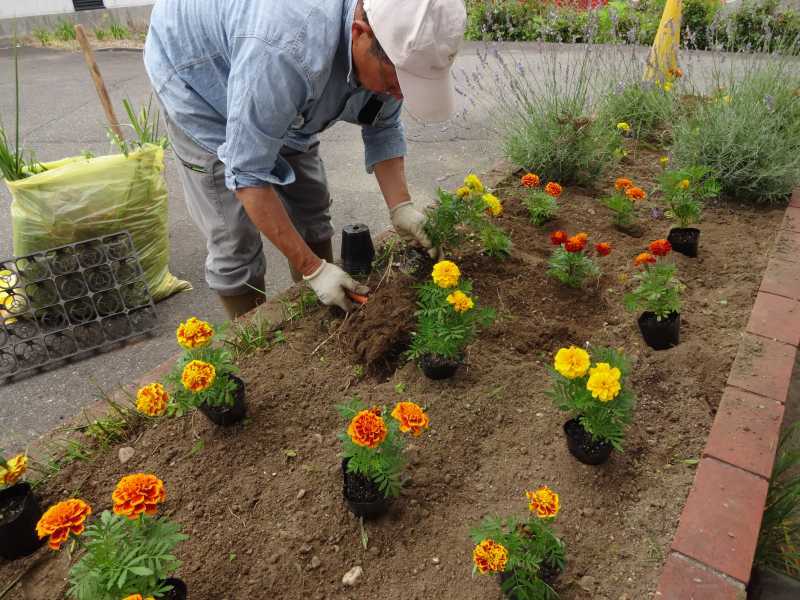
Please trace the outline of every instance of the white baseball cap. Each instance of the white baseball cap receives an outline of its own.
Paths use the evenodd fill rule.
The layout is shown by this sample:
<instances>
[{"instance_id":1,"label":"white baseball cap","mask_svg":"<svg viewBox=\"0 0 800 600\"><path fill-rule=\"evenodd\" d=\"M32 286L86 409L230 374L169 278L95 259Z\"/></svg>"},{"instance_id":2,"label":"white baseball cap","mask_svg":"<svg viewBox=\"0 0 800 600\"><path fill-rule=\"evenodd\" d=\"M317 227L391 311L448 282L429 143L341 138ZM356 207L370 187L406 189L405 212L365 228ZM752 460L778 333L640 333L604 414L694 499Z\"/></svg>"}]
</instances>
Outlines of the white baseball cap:
<instances>
[{"instance_id":1,"label":"white baseball cap","mask_svg":"<svg viewBox=\"0 0 800 600\"><path fill-rule=\"evenodd\" d=\"M450 69L463 40L466 24L466 10L463 0L364 0L363 5L368 19L377 39L395 67L406 107L414 116L427 121L442 121L448 119L455 111L454 87L450 75Z\"/></svg>"}]
</instances>

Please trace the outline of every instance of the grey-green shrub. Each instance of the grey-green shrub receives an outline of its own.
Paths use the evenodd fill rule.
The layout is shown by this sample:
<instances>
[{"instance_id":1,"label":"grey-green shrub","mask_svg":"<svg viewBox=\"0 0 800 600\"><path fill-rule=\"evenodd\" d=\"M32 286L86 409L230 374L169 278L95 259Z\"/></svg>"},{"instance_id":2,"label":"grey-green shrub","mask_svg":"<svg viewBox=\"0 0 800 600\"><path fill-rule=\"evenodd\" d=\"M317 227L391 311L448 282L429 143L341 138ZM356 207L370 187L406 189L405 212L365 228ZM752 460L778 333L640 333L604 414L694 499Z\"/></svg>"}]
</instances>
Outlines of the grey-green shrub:
<instances>
[{"instance_id":1,"label":"grey-green shrub","mask_svg":"<svg viewBox=\"0 0 800 600\"><path fill-rule=\"evenodd\" d=\"M609 91L604 100L601 110L606 122L626 122L631 126L634 137L650 141L664 141L668 134L668 129L675 114L675 95L670 92L666 92L652 82L644 81L640 77L628 82L623 82L615 89Z\"/></svg>"},{"instance_id":2,"label":"grey-green shrub","mask_svg":"<svg viewBox=\"0 0 800 600\"><path fill-rule=\"evenodd\" d=\"M673 132L674 141L672 154L676 166L706 166L720 183L723 194L737 199L755 202L770 202L786 198L800 181L800 78L787 63L774 61L762 67L750 69L742 77L726 76L717 78L717 88L707 101L701 103L687 116L676 123Z\"/></svg>"}]
</instances>

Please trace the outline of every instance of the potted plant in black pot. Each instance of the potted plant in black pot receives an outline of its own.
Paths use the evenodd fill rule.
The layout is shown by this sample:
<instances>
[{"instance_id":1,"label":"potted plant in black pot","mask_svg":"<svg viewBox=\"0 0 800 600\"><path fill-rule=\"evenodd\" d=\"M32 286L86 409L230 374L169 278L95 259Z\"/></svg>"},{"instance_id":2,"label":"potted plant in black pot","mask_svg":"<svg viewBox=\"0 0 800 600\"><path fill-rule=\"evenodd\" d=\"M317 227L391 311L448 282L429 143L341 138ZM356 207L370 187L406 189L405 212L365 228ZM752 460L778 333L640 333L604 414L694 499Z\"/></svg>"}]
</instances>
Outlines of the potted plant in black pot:
<instances>
[{"instance_id":1,"label":"potted plant in black pot","mask_svg":"<svg viewBox=\"0 0 800 600\"><path fill-rule=\"evenodd\" d=\"M246 416L245 383L234 374L236 369L230 352L226 348L213 345L214 331L210 324L193 317L180 325L177 331L178 342L184 349L184 353L169 377L172 391L167 412L172 415L180 415L193 408L197 408L210 420L219 426L229 426L243 420Z\"/></svg>"},{"instance_id":2,"label":"potted plant in black pot","mask_svg":"<svg viewBox=\"0 0 800 600\"><path fill-rule=\"evenodd\" d=\"M676 266L668 257L671 251L671 243L664 239L652 241L647 252L640 253L635 259L634 264L642 269L633 277L638 283L636 288L625 296L624 300L627 310L643 310L637 322L647 345L656 350L664 350L678 345L680 340L680 318L681 296L684 286L676 277Z\"/></svg>"},{"instance_id":3,"label":"potted plant in black pot","mask_svg":"<svg viewBox=\"0 0 800 600\"><path fill-rule=\"evenodd\" d=\"M674 170L667 170L659 177L659 183L667 209L665 215L678 223L678 227L671 228L667 238L674 250L689 257L696 257L698 253L700 230L689 226L700 222L704 201L717 197L720 192L720 185L710 174L710 169L702 166L697 166Z\"/></svg>"},{"instance_id":4,"label":"potted plant in black pot","mask_svg":"<svg viewBox=\"0 0 800 600\"><path fill-rule=\"evenodd\" d=\"M571 412L573 417L563 425L569 452L584 464L597 465L606 462L614 449L621 451L625 429L631 421L635 403L635 396L625 385L630 366L628 359L621 352L600 346L592 350L593 357L584 349L572 346L558 350L555 356L554 366L551 370L552 384L548 394L560 409Z\"/></svg>"},{"instance_id":5,"label":"potted plant in black pot","mask_svg":"<svg viewBox=\"0 0 800 600\"><path fill-rule=\"evenodd\" d=\"M0 450L0 555L9 561L29 555L39 548L42 544L36 534L36 523L41 516L41 508L33 493L30 485L22 480L27 468L28 460L26 455L21 454L6 460Z\"/></svg>"},{"instance_id":6,"label":"potted plant in black pot","mask_svg":"<svg viewBox=\"0 0 800 600\"><path fill-rule=\"evenodd\" d=\"M472 288L470 280L462 279L458 266L451 261L443 260L434 265L431 279L418 287L418 324L416 332L412 334L412 341L407 356L412 360L416 360L427 377L436 380L445 379L453 376L461 362L464 348L475 338L480 328L491 324L495 316L494 310L487 308L476 308L474 296L470 296Z\"/></svg>"},{"instance_id":7,"label":"potted plant in black pot","mask_svg":"<svg viewBox=\"0 0 800 600\"><path fill-rule=\"evenodd\" d=\"M343 494L350 511L358 517L369 518L378 517L387 511L393 498L398 497L402 485L400 477L406 465L406 460L403 453L405 445L403 434L408 433L417 438L429 425L429 417L419 405L406 401L397 403L389 415L383 406L368 407L357 397L350 402L337 407L341 416L349 421L347 430L338 436L343 444L342 458Z\"/></svg>"},{"instance_id":8,"label":"potted plant in black pot","mask_svg":"<svg viewBox=\"0 0 800 600\"><path fill-rule=\"evenodd\" d=\"M556 536L552 528L553 522L560 509L559 496L545 485L536 490L526 492L530 514L526 519L488 517L477 527L472 530L471 536L476 544L473 550L473 573L488 574L499 574L502 592L511 600L540 600L555 599L559 596L552 587L565 567L565 550L563 541Z\"/></svg>"},{"instance_id":9,"label":"potted plant in black pot","mask_svg":"<svg viewBox=\"0 0 800 600\"><path fill-rule=\"evenodd\" d=\"M112 494L112 511L105 510L90 524L86 523L93 510L85 501L74 498L57 503L46 511L37 525L38 536L48 539L49 547L56 551L71 538L83 553L69 571L70 597L76 600L135 600L153 598L164 600L187 600L187 588L185 583L171 576L182 565L173 553L177 545L189 537L180 533L180 525L157 515L158 506L167 499L163 482L153 474L138 473L122 477Z\"/></svg>"}]
</instances>

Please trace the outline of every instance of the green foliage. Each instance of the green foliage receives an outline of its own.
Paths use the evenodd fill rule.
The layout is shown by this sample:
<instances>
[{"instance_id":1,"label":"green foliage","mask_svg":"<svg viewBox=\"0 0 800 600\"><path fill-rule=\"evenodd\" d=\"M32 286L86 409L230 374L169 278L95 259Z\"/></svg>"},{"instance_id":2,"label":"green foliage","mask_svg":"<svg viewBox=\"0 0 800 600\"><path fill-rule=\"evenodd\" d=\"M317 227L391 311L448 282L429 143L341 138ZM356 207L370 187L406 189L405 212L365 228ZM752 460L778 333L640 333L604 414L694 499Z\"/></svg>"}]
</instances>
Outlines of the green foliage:
<instances>
[{"instance_id":1,"label":"green foliage","mask_svg":"<svg viewBox=\"0 0 800 600\"><path fill-rule=\"evenodd\" d=\"M635 201L626 196L624 190L616 190L611 196L602 199L602 203L612 212L612 219L614 224L621 227L631 226L636 219L636 206Z\"/></svg>"},{"instance_id":2,"label":"green foliage","mask_svg":"<svg viewBox=\"0 0 800 600\"><path fill-rule=\"evenodd\" d=\"M273 341L270 337L273 331L272 323L264 317L261 312L256 312L253 316L243 319L239 319L231 323L231 327L227 335L224 343L230 347L234 358L238 359L254 352L259 349L265 349L270 347Z\"/></svg>"},{"instance_id":3,"label":"green foliage","mask_svg":"<svg viewBox=\"0 0 800 600\"><path fill-rule=\"evenodd\" d=\"M347 459L347 469L349 473L355 473L368 478L375 482L385 497L394 497L398 496L402 487L400 477L406 465L406 460L403 454L405 443L404 438L399 429L399 422L389 416L385 407L380 407L388 432L384 441L377 448L372 449L355 444L346 432L342 432L338 436L343 445L343 458ZM358 397L354 397L350 402L336 407L341 417L349 423L359 412L367 409L367 405Z\"/></svg>"},{"instance_id":4,"label":"green foliage","mask_svg":"<svg viewBox=\"0 0 800 600\"><path fill-rule=\"evenodd\" d=\"M607 363L613 368L619 369L621 373L620 382L621 388L617 396L606 403L593 397L587 386L592 371L587 372L584 376L571 379L565 377L551 367L552 384L547 393L559 409L569 412L578 419L583 428L597 441L606 441L619 451L623 450L622 444L627 426L631 423L636 402L635 394L626 386L627 378L630 372L630 363L627 357L620 351L604 347L598 347L591 350L593 364Z\"/></svg>"},{"instance_id":5,"label":"green foliage","mask_svg":"<svg viewBox=\"0 0 800 600\"><path fill-rule=\"evenodd\" d=\"M109 31L112 38L116 40L121 40L126 39L130 36L130 32L128 28L121 24L117 23L112 23L109 28Z\"/></svg>"},{"instance_id":6,"label":"green foliage","mask_svg":"<svg viewBox=\"0 0 800 600\"><path fill-rule=\"evenodd\" d=\"M666 214L668 218L676 220L683 228L700 221L704 201L718 196L720 191L719 184L706 167L698 166L666 171L659 176L659 183L667 208Z\"/></svg>"},{"instance_id":7,"label":"green foliage","mask_svg":"<svg viewBox=\"0 0 800 600\"><path fill-rule=\"evenodd\" d=\"M786 63L774 61L769 64L752 69L739 78L733 75L716 77L717 92L707 101L701 104L687 117L677 122L673 131L674 143L671 151L675 164L682 167L704 167L718 180L722 193L735 199L756 202L770 202L785 199L800 180L800 78Z\"/></svg>"},{"instance_id":8,"label":"green foliage","mask_svg":"<svg viewBox=\"0 0 800 600\"><path fill-rule=\"evenodd\" d=\"M21 112L20 95L21 90L19 72L18 46L15 41L13 51L15 102L15 125L13 146L0 120L0 175L9 182L25 178L34 173L44 170L31 153L29 158L25 159L25 152L21 146L20 123Z\"/></svg>"},{"instance_id":9,"label":"green foliage","mask_svg":"<svg viewBox=\"0 0 800 600\"><path fill-rule=\"evenodd\" d=\"M540 576L542 567L563 571L565 564L565 552L564 543L555 534L551 526L552 519L541 519L532 515L525 521L512 516L507 518L487 517L469 533L475 545L488 538L507 548L508 560L504 573L509 576L501 587L506 596L524 600L554 600L558 598L557 594Z\"/></svg>"},{"instance_id":10,"label":"green foliage","mask_svg":"<svg viewBox=\"0 0 800 600\"><path fill-rule=\"evenodd\" d=\"M111 36L111 31L101 28L95 28L94 31L95 36L98 41L103 41Z\"/></svg>"},{"instance_id":11,"label":"green foliage","mask_svg":"<svg viewBox=\"0 0 800 600\"><path fill-rule=\"evenodd\" d=\"M478 188L463 188L469 192L461 197L441 189L438 190L438 203L428 210L425 231L434 246L451 249L458 247L465 239L467 233L477 235L486 253L494 257L505 257L511 252L511 240L505 232L491 221L491 217L487 213L487 205L483 198L486 193L481 183Z\"/></svg>"},{"instance_id":12,"label":"green foliage","mask_svg":"<svg viewBox=\"0 0 800 600\"><path fill-rule=\"evenodd\" d=\"M459 359L465 347L473 341L481 328L491 325L495 318L495 311L490 308L480 308L476 306L464 312L457 312L447 299L450 294L460 291L469 296L472 289L471 282L462 278L454 288L441 288L433 282L429 281L417 287L418 293L417 329L412 335L411 345L406 355L410 360L416 360L427 354L432 354L451 359ZM473 302L477 303L477 297L472 297Z\"/></svg>"},{"instance_id":13,"label":"green foliage","mask_svg":"<svg viewBox=\"0 0 800 600\"><path fill-rule=\"evenodd\" d=\"M151 94L146 105L142 105L137 113L128 99L123 99L123 106L129 120L129 124L136 136L133 141L129 142L120 138L108 127L107 131L108 136L119 148L126 157L133 150L148 144L158 145L165 149L169 146L168 136L160 134L159 125L159 111L152 106L153 98Z\"/></svg>"},{"instance_id":14,"label":"green foliage","mask_svg":"<svg viewBox=\"0 0 800 600\"><path fill-rule=\"evenodd\" d=\"M180 563L173 554L174 548L188 537L180 533L180 526L167 520L143 515L133 520L113 514L106 509L86 530L80 538L85 546L86 552L70 570L70 594L77 600L118 600L134 593L161 598L170 588L161 583L180 567Z\"/></svg>"},{"instance_id":15,"label":"green foliage","mask_svg":"<svg viewBox=\"0 0 800 600\"><path fill-rule=\"evenodd\" d=\"M55 37L59 40L65 42L71 41L76 39L76 31L74 23L65 19L61 19L58 23L54 31Z\"/></svg>"},{"instance_id":16,"label":"green foliage","mask_svg":"<svg viewBox=\"0 0 800 600\"><path fill-rule=\"evenodd\" d=\"M558 210L558 202L554 197L541 190L534 190L528 192L521 200L528 210L531 221L535 225L540 226L554 218Z\"/></svg>"},{"instance_id":17,"label":"green foliage","mask_svg":"<svg viewBox=\"0 0 800 600\"><path fill-rule=\"evenodd\" d=\"M772 473L756 551L755 562L760 566L774 569L796 578L800 579L800 451L797 447L791 448L792 437L800 430L800 424L795 423L782 436L777 457Z\"/></svg>"},{"instance_id":18,"label":"green foliage","mask_svg":"<svg viewBox=\"0 0 800 600\"><path fill-rule=\"evenodd\" d=\"M681 296L684 286L676 277L676 265L663 257L657 259L657 263L644 265L641 271L634 276L634 280L638 282L637 287L631 292L625 295L624 302L627 309L633 311L653 312L659 321L667 317L674 312L680 312L681 306Z\"/></svg>"},{"instance_id":19,"label":"green foliage","mask_svg":"<svg viewBox=\"0 0 800 600\"><path fill-rule=\"evenodd\" d=\"M676 114L675 95L664 90L650 81L642 81L639 73L637 78L632 77L630 81L620 83L614 88L608 90L601 104L602 121L609 123L627 122L631 127L631 133L635 138L653 142L663 142L668 135L668 128Z\"/></svg>"},{"instance_id":20,"label":"green foliage","mask_svg":"<svg viewBox=\"0 0 800 600\"><path fill-rule=\"evenodd\" d=\"M35 28L32 32L33 37L37 39L42 46L47 46L53 41L53 37L52 33L48 30L43 28Z\"/></svg>"},{"instance_id":21,"label":"green foliage","mask_svg":"<svg viewBox=\"0 0 800 600\"><path fill-rule=\"evenodd\" d=\"M586 253L585 249L578 252L568 252L563 245L556 248L548 261L547 275L570 287L577 288L581 287L587 278L599 278L601 274L600 269Z\"/></svg>"}]
</instances>

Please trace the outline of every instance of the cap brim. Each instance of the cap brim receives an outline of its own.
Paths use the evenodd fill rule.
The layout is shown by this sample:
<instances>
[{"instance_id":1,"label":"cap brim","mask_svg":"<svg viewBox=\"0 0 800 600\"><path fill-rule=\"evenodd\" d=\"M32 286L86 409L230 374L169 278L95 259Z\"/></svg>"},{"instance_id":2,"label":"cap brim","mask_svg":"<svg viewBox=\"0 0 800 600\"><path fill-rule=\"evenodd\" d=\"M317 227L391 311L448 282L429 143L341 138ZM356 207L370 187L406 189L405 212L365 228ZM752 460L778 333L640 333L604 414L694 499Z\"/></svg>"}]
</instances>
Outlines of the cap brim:
<instances>
[{"instance_id":1,"label":"cap brim","mask_svg":"<svg viewBox=\"0 0 800 600\"><path fill-rule=\"evenodd\" d=\"M438 79L421 78L401 69L397 69L397 75L406 108L413 116L423 121L432 122L438 122L445 121L452 117L455 111L454 86L449 70L444 78Z\"/></svg>"}]
</instances>

